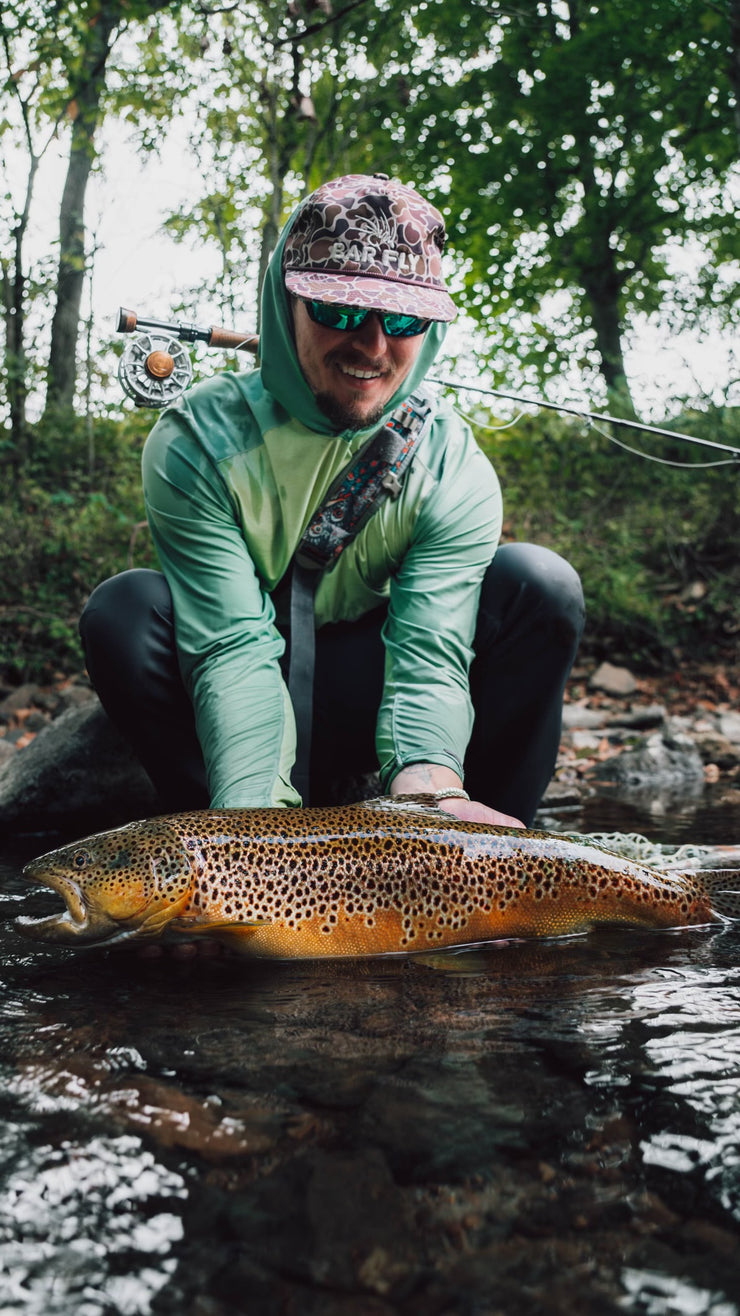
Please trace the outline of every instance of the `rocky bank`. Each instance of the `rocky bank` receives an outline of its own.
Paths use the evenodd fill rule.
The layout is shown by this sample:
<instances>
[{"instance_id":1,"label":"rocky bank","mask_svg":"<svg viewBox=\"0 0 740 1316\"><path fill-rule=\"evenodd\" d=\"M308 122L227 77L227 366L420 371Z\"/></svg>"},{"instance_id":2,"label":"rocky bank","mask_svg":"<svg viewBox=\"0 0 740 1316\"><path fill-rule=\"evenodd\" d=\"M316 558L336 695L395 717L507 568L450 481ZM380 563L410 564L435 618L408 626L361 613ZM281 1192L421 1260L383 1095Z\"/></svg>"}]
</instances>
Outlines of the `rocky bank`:
<instances>
[{"instance_id":1,"label":"rocky bank","mask_svg":"<svg viewBox=\"0 0 740 1316\"><path fill-rule=\"evenodd\" d=\"M740 691L723 667L706 665L655 677L639 677L623 667L602 663L581 666L574 671L564 711L562 739L556 772L541 807L543 825L560 810L573 811L594 792L618 793L621 799L644 799L658 790L663 800L697 798L709 787L725 801L740 803ZM84 673L43 685L28 684L12 689L0 687L0 829L6 833L51 832L72 835L86 829L102 828L159 811L158 800L150 782L122 739L109 723ZM366 793L377 793L377 783L370 779Z\"/></svg>"}]
</instances>

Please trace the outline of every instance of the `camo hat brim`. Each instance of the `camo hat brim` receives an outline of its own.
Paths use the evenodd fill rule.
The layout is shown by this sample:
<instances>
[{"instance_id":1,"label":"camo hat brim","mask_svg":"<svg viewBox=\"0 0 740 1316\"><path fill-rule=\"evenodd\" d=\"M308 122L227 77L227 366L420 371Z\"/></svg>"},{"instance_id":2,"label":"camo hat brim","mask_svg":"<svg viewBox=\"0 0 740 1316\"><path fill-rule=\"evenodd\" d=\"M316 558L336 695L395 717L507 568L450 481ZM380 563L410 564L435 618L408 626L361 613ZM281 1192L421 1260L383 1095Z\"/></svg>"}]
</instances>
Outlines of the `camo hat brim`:
<instances>
[{"instance_id":1,"label":"camo hat brim","mask_svg":"<svg viewBox=\"0 0 740 1316\"><path fill-rule=\"evenodd\" d=\"M399 313L444 322L452 321L458 313L445 285L441 268L446 232L442 215L413 189L383 175L349 175L327 182L300 205L285 243L283 262L285 285L295 296L324 302Z\"/></svg>"}]
</instances>

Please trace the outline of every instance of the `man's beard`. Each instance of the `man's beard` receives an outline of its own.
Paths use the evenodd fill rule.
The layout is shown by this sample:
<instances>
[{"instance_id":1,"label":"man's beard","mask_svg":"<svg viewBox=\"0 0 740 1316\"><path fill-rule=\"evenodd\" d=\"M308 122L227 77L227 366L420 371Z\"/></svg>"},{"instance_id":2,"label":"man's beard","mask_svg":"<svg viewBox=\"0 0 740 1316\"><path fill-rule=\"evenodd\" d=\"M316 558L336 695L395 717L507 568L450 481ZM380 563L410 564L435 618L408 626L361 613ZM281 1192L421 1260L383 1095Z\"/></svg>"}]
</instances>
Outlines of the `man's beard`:
<instances>
[{"instance_id":1,"label":"man's beard","mask_svg":"<svg viewBox=\"0 0 740 1316\"><path fill-rule=\"evenodd\" d=\"M337 432L363 430L377 424L381 419L387 408L387 403L379 405L371 412L360 415L354 408L342 404L329 392L315 394L316 403L332 423Z\"/></svg>"}]
</instances>

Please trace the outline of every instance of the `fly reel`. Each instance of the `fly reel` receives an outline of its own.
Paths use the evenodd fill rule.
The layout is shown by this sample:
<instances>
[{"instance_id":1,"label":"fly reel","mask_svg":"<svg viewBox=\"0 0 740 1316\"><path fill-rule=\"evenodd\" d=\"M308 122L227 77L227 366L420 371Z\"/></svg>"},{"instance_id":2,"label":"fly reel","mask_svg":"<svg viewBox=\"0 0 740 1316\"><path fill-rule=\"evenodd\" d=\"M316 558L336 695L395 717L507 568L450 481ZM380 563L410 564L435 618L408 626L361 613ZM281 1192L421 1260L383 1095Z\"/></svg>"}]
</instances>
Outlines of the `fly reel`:
<instances>
[{"instance_id":1,"label":"fly reel","mask_svg":"<svg viewBox=\"0 0 740 1316\"><path fill-rule=\"evenodd\" d=\"M206 342L209 346L257 353L258 335L217 327L209 327L139 318L136 312L120 307L116 326L119 333L140 332L126 348L119 363L118 376L123 390L138 406L161 409L177 401L192 382L193 371L190 356L183 343Z\"/></svg>"},{"instance_id":2,"label":"fly reel","mask_svg":"<svg viewBox=\"0 0 740 1316\"><path fill-rule=\"evenodd\" d=\"M128 344L119 362L118 375L123 390L139 407L163 408L178 400L191 383L193 371L188 350L174 336L151 332L143 332Z\"/></svg>"}]
</instances>

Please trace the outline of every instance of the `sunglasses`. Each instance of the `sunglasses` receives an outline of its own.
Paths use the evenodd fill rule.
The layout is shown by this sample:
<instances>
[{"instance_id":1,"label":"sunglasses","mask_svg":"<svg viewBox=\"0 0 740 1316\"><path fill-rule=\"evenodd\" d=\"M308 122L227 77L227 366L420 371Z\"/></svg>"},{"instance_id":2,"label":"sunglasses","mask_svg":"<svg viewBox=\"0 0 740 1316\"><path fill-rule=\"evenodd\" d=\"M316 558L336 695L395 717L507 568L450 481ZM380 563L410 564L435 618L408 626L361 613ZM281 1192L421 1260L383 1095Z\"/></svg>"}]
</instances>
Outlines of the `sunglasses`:
<instances>
[{"instance_id":1,"label":"sunglasses","mask_svg":"<svg viewBox=\"0 0 740 1316\"><path fill-rule=\"evenodd\" d=\"M423 334L432 322L428 319L394 312L383 312L378 310L338 305L312 300L305 300L304 304L310 319L321 326L342 331L353 332L359 329L371 314L377 315L384 333L391 337L413 337Z\"/></svg>"}]
</instances>

